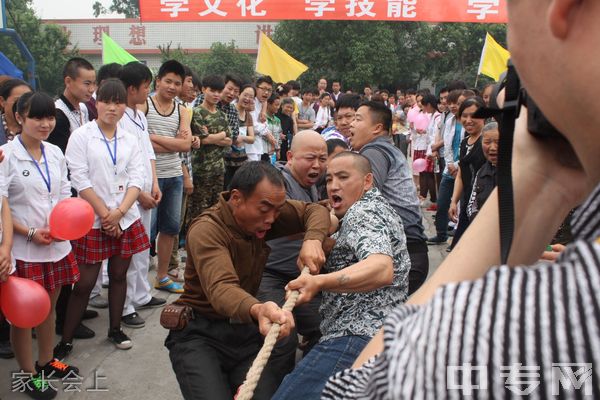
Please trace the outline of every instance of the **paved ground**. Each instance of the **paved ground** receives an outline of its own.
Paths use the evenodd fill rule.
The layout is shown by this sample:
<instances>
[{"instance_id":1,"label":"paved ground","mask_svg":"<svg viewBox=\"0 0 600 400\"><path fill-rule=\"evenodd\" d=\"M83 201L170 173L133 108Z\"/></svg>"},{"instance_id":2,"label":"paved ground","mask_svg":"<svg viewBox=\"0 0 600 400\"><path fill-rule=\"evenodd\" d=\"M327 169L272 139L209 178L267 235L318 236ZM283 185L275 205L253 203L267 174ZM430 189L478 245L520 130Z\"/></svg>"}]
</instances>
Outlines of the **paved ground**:
<instances>
[{"instance_id":1,"label":"paved ground","mask_svg":"<svg viewBox=\"0 0 600 400\"><path fill-rule=\"evenodd\" d=\"M117 350L105 337L108 326L108 309L102 309L99 318L85 322L89 327L96 331L97 335L94 339L76 341L74 350L67 361L80 368L81 381L74 379L68 382L56 382L55 386L62 391L57 398L64 399L116 399L127 400L152 399L168 400L181 398L181 394L169 360L168 353L163 343L167 333L159 324L160 309L144 310L139 313L146 321L146 327L142 329L124 329L134 342L133 348L127 351ZM17 370L17 362L13 360L0 360L0 399L8 400L28 399L24 394L13 392L11 388L12 378L12 371ZM430 246L429 253L431 272L436 269L446 255L446 246ZM426 213L426 230L430 236L434 233L430 211ZM167 298L168 303L176 299L176 295L168 295L164 292L157 292L155 296ZM151 280L155 273L151 272ZM106 289L102 295L106 296Z\"/></svg>"}]
</instances>

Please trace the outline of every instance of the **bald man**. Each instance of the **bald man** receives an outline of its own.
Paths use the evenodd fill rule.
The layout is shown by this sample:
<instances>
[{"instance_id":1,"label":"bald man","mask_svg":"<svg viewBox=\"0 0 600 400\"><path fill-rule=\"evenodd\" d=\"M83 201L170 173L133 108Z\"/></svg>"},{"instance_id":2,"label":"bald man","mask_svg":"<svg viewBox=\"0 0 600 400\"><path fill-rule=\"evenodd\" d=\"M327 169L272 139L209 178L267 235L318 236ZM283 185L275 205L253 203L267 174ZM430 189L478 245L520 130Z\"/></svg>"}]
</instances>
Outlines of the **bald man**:
<instances>
[{"instance_id":1,"label":"bald man","mask_svg":"<svg viewBox=\"0 0 600 400\"><path fill-rule=\"evenodd\" d=\"M280 163L275 166L283 173L287 199L298 200L306 202L315 202L319 200L316 184L325 173L328 153L326 143L319 133L311 130L304 130L295 135L291 148L287 153L287 163ZM287 283L299 276L299 269L296 263L302 243L302 236L281 238L267 242L271 250L263 275L257 298L263 301L273 301L282 306L285 300L285 287ZM316 298L311 302L293 310L297 330L306 340L305 352L317 342L320 336L318 307L320 303L320 298ZM270 362L282 367L277 369L279 383L294 367L296 350L298 344L297 335L293 332L289 337L278 342L274 351Z\"/></svg>"},{"instance_id":2,"label":"bald man","mask_svg":"<svg viewBox=\"0 0 600 400\"><path fill-rule=\"evenodd\" d=\"M288 284L288 290L300 290L298 304L307 303L322 292L322 303L319 310L322 321L320 327L322 336L319 342L284 380L272 400L291 399L318 399L328 378L337 372L351 366L355 358L383 324L384 319L396 307L404 303L408 293L408 273L410 269L410 262L402 220L374 185L370 163L366 157L352 152L342 152L333 158L327 167L327 188L330 204L336 216L341 219L340 229L333 236L336 242L320 275L303 275Z\"/></svg>"}]
</instances>

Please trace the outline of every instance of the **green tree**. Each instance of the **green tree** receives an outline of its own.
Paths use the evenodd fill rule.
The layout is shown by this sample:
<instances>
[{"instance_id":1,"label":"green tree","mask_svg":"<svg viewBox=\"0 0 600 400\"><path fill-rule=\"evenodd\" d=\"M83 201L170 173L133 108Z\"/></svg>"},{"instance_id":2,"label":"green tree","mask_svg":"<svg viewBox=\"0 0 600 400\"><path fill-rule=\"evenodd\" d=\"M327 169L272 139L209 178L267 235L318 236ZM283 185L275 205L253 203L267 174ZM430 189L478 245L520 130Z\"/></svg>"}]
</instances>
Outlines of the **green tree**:
<instances>
[{"instance_id":1,"label":"green tree","mask_svg":"<svg viewBox=\"0 0 600 400\"><path fill-rule=\"evenodd\" d=\"M127 18L139 18L140 14L139 7L139 0L112 0L112 2L108 9L105 8L99 0L95 2L92 7L94 12L94 16L97 17L102 14L115 13L124 15Z\"/></svg>"},{"instance_id":2,"label":"green tree","mask_svg":"<svg viewBox=\"0 0 600 400\"><path fill-rule=\"evenodd\" d=\"M67 35L62 28L56 25L42 24L33 11L31 0L6 0L7 23L8 27L13 29L17 32L32 54L36 62L36 72L41 88L51 94L57 94L61 91L63 83L62 76L62 67L70 56L76 55L76 51L67 51L69 40ZM24 72L28 64L12 41L4 39L0 42L0 50Z\"/></svg>"},{"instance_id":3,"label":"green tree","mask_svg":"<svg viewBox=\"0 0 600 400\"><path fill-rule=\"evenodd\" d=\"M294 57L306 64L310 69L299 78L303 85L315 85L320 76L341 79L344 87L360 91L363 85L368 84L391 88L406 88L415 86L424 79L442 83L455 79L461 79L470 84L474 83L486 30L504 44L507 31L505 25L459 24L430 24L415 22L329 21L283 21L277 26L274 37L275 42Z\"/></svg>"},{"instance_id":4,"label":"green tree","mask_svg":"<svg viewBox=\"0 0 600 400\"><path fill-rule=\"evenodd\" d=\"M199 70L201 62L199 54L192 54L186 51L179 46L173 50L172 46L172 42L171 42L163 46L159 45L158 47L161 53L161 58L163 62L172 59L178 61L194 70L195 72L200 73L200 70Z\"/></svg>"},{"instance_id":5,"label":"green tree","mask_svg":"<svg viewBox=\"0 0 600 400\"><path fill-rule=\"evenodd\" d=\"M171 44L159 47L163 61L170 59L174 59L191 68L200 76L211 74L223 75L227 73L233 73L248 81L254 76L254 62L252 58L246 54L240 53L235 45L233 41L229 43L216 42L212 44L209 52L205 54L190 54L179 47L175 49L171 49Z\"/></svg>"},{"instance_id":6,"label":"green tree","mask_svg":"<svg viewBox=\"0 0 600 400\"><path fill-rule=\"evenodd\" d=\"M432 25L427 40L427 78L435 82L445 82L455 79L463 80L469 85L473 85L475 81L486 34L488 32L502 45L506 48L506 25L490 24L442 23L443 24ZM485 77L480 77L479 81L484 83L492 80Z\"/></svg>"},{"instance_id":7,"label":"green tree","mask_svg":"<svg viewBox=\"0 0 600 400\"><path fill-rule=\"evenodd\" d=\"M342 79L343 87L361 91L363 85L368 84L383 86L396 85L410 86L419 81L424 69L424 61L417 56L422 52L421 43L426 36L421 33L429 28L425 23L402 23L359 21L283 21L277 26L273 40L291 55L309 66L309 70L299 78L304 85L315 85L320 76Z\"/></svg>"},{"instance_id":8,"label":"green tree","mask_svg":"<svg viewBox=\"0 0 600 400\"><path fill-rule=\"evenodd\" d=\"M237 75L246 80L250 80L254 75L255 62L249 55L239 52L236 47L234 41L227 43L216 42L212 44L209 53L201 55L201 64L200 69L203 75L216 74L224 75L226 73L232 73Z\"/></svg>"}]
</instances>

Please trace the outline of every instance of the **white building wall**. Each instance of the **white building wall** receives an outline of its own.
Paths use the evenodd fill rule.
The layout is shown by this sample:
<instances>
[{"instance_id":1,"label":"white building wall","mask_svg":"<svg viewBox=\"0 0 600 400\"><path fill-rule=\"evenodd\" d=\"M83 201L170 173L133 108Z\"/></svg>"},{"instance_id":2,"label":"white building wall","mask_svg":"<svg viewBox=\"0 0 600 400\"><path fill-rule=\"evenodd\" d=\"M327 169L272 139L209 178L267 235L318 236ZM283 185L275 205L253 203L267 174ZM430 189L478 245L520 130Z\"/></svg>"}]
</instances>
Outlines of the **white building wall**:
<instances>
[{"instance_id":1,"label":"white building wall","mask_svg":"<svg viewBox=\"0 0 600 400\"><path fill-rule=\"evenodd\" d=\"M274 32L277 22L217 22L143 23L135 19L85 19L83 20L43 20L44 23L55 24L59 25L68 33L72 47L76 47L82 55L88 59L96 66L101 65L102 38L102 32L106 32L118 44L141 61L146 63L151 68L159 68L161 60L159 46L165 47L170 44L172 49L181 48L191 53L200 53L209 51L212 44L216 42L228 43L234 41L236 47L242 52L253 55L257 54L259 31L265 32L270 37Z\"/></svg>"}]
</instances>

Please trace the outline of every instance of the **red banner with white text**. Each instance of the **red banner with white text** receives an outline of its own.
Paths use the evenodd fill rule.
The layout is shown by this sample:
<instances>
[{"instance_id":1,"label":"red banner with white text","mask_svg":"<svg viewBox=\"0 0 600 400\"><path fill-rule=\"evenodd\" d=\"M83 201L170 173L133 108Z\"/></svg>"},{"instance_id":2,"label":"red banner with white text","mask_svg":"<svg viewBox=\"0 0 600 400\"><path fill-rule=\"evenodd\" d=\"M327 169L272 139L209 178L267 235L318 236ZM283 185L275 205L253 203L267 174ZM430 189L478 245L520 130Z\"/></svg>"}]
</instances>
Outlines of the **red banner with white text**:
<instances>
[{"instance_id":1,"label":"red banner with white text","mask_svg":"<svg viewBox=\"0 0 600 400\"><path fill-rule=\"evenodd\" d=\"M352 20L449 22L498 23L507 23L506 0L140 0L141 21L146 22L226 21L285 20Z\"/></svg>"}]
</instances>

